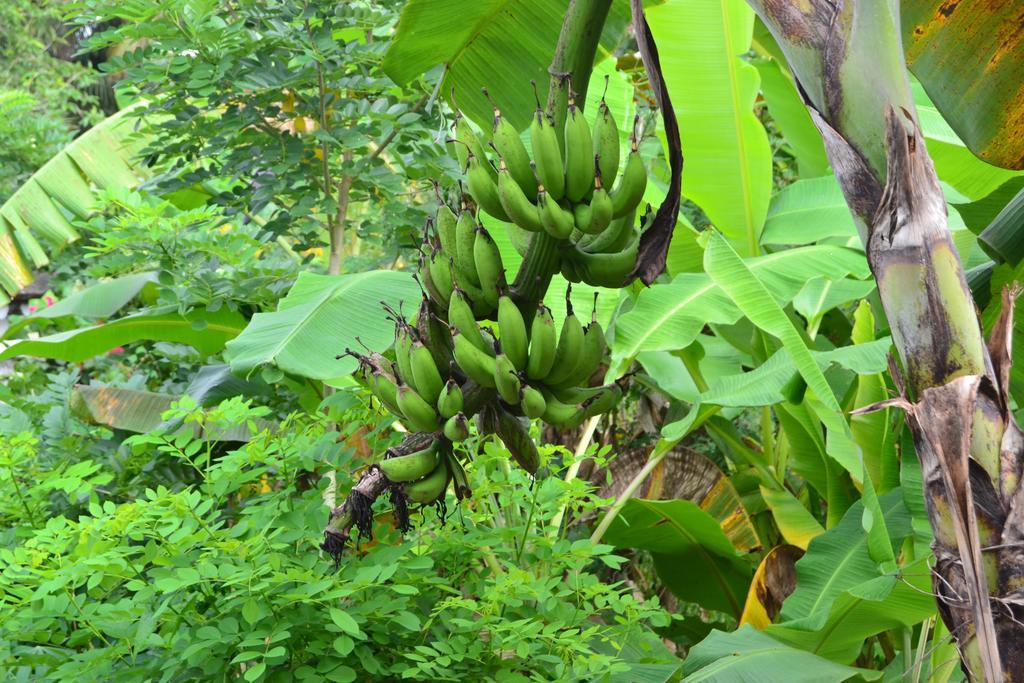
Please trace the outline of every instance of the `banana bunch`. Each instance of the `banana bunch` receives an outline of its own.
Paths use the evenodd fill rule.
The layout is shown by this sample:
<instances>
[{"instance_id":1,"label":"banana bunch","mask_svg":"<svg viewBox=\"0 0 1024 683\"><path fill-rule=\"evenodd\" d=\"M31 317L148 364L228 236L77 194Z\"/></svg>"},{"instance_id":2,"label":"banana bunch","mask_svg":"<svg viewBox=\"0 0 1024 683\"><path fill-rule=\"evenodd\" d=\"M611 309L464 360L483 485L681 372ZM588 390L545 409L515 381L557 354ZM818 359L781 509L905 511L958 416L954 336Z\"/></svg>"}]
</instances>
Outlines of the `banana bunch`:
<instances>
[{"instance_id":1,"label":"banana bunch","mask_svg":"<svg viewBox=\"0 0 1024 683\"><path fill-rule=\"evenodd\" d=\"M455 293L459 292L475 318L485 319L493 316L498 304L499 292L507 288L504 267L499 249L492 236L476 219L468 207L463 206L457 216L442 200L431 229L429 224L423 245L418 274L430 298L441 311L447 310Z\"/></svg>"},{"instance_id":2,"label":"banana bunch","mask_svg":"<svg viewBox=\"0 0 1024 683\"><path fill-rule=\"evenodd\" d=\"M449 484L454 482L456 497L461 500L470 496L471 492L466 473L461 463L450 448L437 439L423 449L409 454L399 455L389 450L384 460L376 465L384 475L393 485L401 487L401 492L407 500L420 505L430 505L442 500Z\"/></svg>"},{"instance_id":3,"label":"banana bunch","mask_svg":"<svg viewBox=\"0 0 1024 683\"><path fill-rule=\"evenodd\" d=\"M612 287L621 286L636 263L640 232L634 225L634 215L646 189L647 173L637 149L636 119L630 139L631 149L616 185L620 159L619 130L602 96L593 128L570 97L562 138L538 102L529 131L533 158L528 154L518 131L503 118L496 106L489 145L497 155L496 167L487 156L483 143L461 113L454 126L455 153L466 172L466 188L479 209L526 232L546 232L562 242L562 272L569 281Z\"/></svg>"}]
</instances>

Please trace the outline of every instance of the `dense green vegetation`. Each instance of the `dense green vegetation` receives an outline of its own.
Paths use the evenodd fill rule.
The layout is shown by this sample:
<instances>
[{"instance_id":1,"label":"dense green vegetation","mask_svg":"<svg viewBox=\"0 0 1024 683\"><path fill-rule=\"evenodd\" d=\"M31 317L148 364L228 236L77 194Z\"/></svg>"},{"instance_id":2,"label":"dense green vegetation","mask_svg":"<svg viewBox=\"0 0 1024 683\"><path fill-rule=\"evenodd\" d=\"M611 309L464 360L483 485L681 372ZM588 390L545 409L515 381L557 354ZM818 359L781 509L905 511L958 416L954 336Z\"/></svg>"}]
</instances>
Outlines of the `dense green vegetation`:
<instances>
[{"instance_id":1,"label":"dense green vegetation","mask_svg":"<svg viewBox=\"0 0 1024 683\"><path fill-rule=\"evenodd\" d=\"M916 286L888 281L883 247L864 253L875 224L850 189L895 176L880 101L902 105L942 188L934 190L956 249L992 351L980 352L994 460L969 452L983 551L999 546L1017 486L998 447L1022 396L1009 339L1017 336L1004 286L1018 279L1024 176L998 133L1022 107L993 89L969 113L948 104L959 77L934 66L925 47L961 51L963 41L902 26L910 75L898 40L868 49L851 37L849 59L885 62L875 85L850 75L818 87L758 2L683 0L650 3L645 15L662 64L658 75L624 0L522 0L474 5L447 0L47 0L0 9L0 159L0 499L0 668L10 680L205 680L958 681L992 666L983 629L949 633L964 617L950 614L932 569L960 546L935 505L938 477L903 409L970 371L972 312L956 298L957 260L930 323L954 320L950 356L908 342L902 326L915 309ZM865 165L855 182L833 169L815 119L852 147ZM672 154L676 119L683 157L681 209L674 215ZM883 10L863 15L878 35L899 36L899 20ZM406 478L391 457L414 452L430 466ZM815 98L834 87L852 104L836 113ZM535 359L540 327L551 328L547 362ZM1024 75L1010 62L989 69L1005 83ZM926 385L921 367L941 363L945 376ZM664 257L649 286L634 277ZM903 11L923 23L926 1ZM670 244L651 248L662 225Z\"/></svg>"}]
</instances>

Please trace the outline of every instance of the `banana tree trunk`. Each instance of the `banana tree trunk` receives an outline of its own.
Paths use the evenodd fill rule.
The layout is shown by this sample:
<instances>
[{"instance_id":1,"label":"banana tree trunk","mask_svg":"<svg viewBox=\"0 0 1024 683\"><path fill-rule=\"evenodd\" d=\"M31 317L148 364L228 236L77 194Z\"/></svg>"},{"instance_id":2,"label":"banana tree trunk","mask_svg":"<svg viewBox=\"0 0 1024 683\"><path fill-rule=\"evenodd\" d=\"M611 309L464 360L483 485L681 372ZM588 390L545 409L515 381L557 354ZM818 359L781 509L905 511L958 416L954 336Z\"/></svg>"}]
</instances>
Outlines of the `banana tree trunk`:
<instances>
[{"instance_id":1,"label":"banana tree trunk","mask_svg":"<svg viewBox=\"0 0 1024 683\"><path fill-rule=\"evenodd\" d=\"M1010 412L1008 390L1014 292L1004 292L1003 315L986 344L947 223L946 204L919 128L904 64L897 0L748 0L784 50L812 117L824 139L830 162L860 231L901 362L890 366L901 397L883 404L903 406L921 464L929 514L935 537L933 583L940 613L960 649L962 668L975 681L1024 681L1024 494L1019 484L1024 439Z\"/></svg>"}]
</instances>

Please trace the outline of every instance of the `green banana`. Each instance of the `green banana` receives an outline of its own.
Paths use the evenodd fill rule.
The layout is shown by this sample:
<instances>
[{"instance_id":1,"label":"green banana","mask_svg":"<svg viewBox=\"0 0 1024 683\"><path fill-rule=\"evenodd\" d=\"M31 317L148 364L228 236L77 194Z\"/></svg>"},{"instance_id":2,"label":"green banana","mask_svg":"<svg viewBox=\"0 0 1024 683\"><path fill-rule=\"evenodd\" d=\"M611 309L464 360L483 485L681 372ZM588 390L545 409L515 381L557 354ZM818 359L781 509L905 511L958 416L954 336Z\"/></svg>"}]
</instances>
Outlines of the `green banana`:
<instances>
[{"instance_id":1,"label":"green banana","mask_svg":"<svg viewBox=\"0 0 1024 683\"><path fill-rule=\"evenodd\" d=\"M566 299L567 315L563 322L555 354L555 358L552 369L544 380L545 384L552 386L557 386L570 377L575 369L583 345L584 335L583 329L579 319L575 316L569 296L571 288L567 292Z\"/></svg>"},{"instance_id":2,"label":"green banana","mask_svg":"<svg viewBox=\"0 0 1024 683\"><path fill-rule=\"evenodd\" d=\"M583 408L579 405L569 404L561 402L553 395L548 392L543 392L546 403L542 419L550 425L569 429L577 427L583 422L585 413Z\"/></svg>"},{"instance_id":3,"label":"green banana","mask_svg":"<svg viewBox=\"0 0 1024 683\"><path fill-rule=\"evenodd\" d=\"M498 305L497 321L503 353L508 356L517 371L525 370L527 365L529 340L524 319L518 307L509 296L503 295L499 298Z\"/></svg>"},{"instance_id":4,"label":"green banana","mask_svg":"<svg viewBox=\"0 0 1024 683\"><path fill-rule=\"evenodd\" d=\"M596 319L596 309L595 315L584 331L583 339L574 368L562 381L556 382L550 379L546 382L549 387L556 388L575 386L587 382L600 365L606 349L606 340L601 325Z\"/></svg>"},{"instance_id":5,"label":"green banana","mask_svg":"<svg viewBox=\"0 0 1024 683\"><path fill-rule=\"evenodd\" d=\"M483 145L467 118L459 111L456 115L456 120L454 129L456 141L463 143L454 145L460 168L466 168L470 154L475 155L479 160L483 161L492 178L496 178L496 172L487 159Z\"/></svg>"},{"instance_id":6,"label":"green banana","mask_svg":"<svg viewBox=\"0 0 1024 683\"><path fill-rule=\"evenodd\" d=\"M639 231L634 230L630 241L625 248L618 252L593 254L576 249L570 250L563 254L563 260L571 261L574 268L584 282L594 286L617 288L623 286L624 282L635 266L639 244Z\"/></svg>"},{"instance_id":7,"label":"green banana","mask_svg":"<svg viewBox=\"0 0 1024 683\"><path fill-rule=\"evenodd\" d=\"M443 432L446 438L453 442L458 442L466 440L469 436L468 420L462 412L458 412L446 420L443 428Z\"/></svg>"},{"instance_id":8,"label":"green banana","mask_svg":"<svg viewBox=\"0 0 1024 683\"><path fill-rule=\"evenodd\" d=\"M415 338L415 330L409 326L405 320L396 320L395 356L395 360L398 372L398 379L405 383L409 383L412 378L412 369L411 362L412 348Z\"/></svg>"},{"instance_id":9,"label":"green banana","mask_svg":"<svg viewBox=\"0 0 1024 683\"><path fill-rule=\"evenodd\" d=\"M435 470L439 463L439 454L436 440L425 449L406 455L387 458L378 463L378 467L389 480L396 483L414 482L428 475Z\"/></svg>"},{"instance_id":10,"label":"green banana","mask_svg":"<svg viewBox=\"0 0 1024 683\"><path fill-rule=\"evenodd\" d=\"M647 173L640 155L637 150L637 143L634 137L631 141L631 151L627 158L626 165L617 185L610 195L612 201L613 217L618 218L637 208L642 200L647 185Z\"/></svg>"},{"instance_id":11,"label":"green banana","mask_svg":"<svg viewBox=\"0 0 1024 683\"><path fill-rule=\"evenodd\" d=\"M397 403L397 383L395 377L381 367L375 366L369 366L364 372L367 385L371 392L380 402L386 408L395 415L400 415L401 411Z\"/></svg>"},{"instance_id":12,"label":"green banana","mask_svg":"<svg viewBox=\"0 0 1024 683\"><path fill-rule=\"evenodd\" d=\"M489 165L487 161L481 162L472 152L468 158L467 181L466 185L470 195L479 207L498 220L509 222L509 218L502 207L498 192L498 188L495 180L483 166L485 164Z\"/></svg>"},{"instance_id":13,"label":"green banana","mask_svg":"<svg viewBox=\"0 0 1024 683\"><path fill-rule=\"evenodd\" d=\"M530 343L526 371L527 377L536 380L543 380L550 372L555 359L556 347L556 335L551 311L543 303L539 303L534 319L531 324Z\"/></svg>"},{"instance_id":14,"label":"green banana","mask_svg":"<svg viewBox=\"0 0 1024 683\"><path fill-rule=\"evenodd\" d=\"M499 163L499 170L497 184L499 199L505 212L518 227L531 232L539 232L543 230L536 206L528 199L510 173L503 158Z\"/></svg>"},{"instance_id":15,"label":"green banana","mask_svg":"<svg viewBox=\"0 0 1024 683\"><path fill-rule=\"evenodd\" d=\"M455 494L457 499L462 500L469 498L472 494L472 490L466 473L462 464L454 453L450 451L446 454L447 461L454 485ZM468 434L468 424L467 426L467 436Z\"/></svg>"},{"instance_id":16,"label":"green banana","mask_svg":"<svg viewBox=\"0 0 1024 683\"><path fill-rule=\"evenodd\" d=\"M437 409L441 416L445 418L450 418L463 409L463 396L460 385L453 379L448 379L437 400Z\"/></svg>"},{"instance_id":17,"label":"green banana","mask_svg":"<svg viewBox=\"0 0 1024 683\"><path fill-rule=\"evenodd\" d=\"M442 201L439 201L439 206L435 218L435 226L437 230L442 250L447 255L455 256L457 252L456 233L457 217L450 207Z\"/></svg>"},{"instance_id":18,"label":"green banana","mask_svg":"<svg viewBox=\"0 0 1024 683\"><path fill-rule=\"evenodd\" d=\"M446 462L440 462L430 474L416 482L405 484L404 491L409 500L422 505L428 505L434 503L443 496L447 488L450 474Z\"/></svg>"},{"instance_id":19,"label":"green banana","mask_svg":"<svg viewBox=\"0 0 1024 683\"><path fill-rule=\"evenodd\" d=\"M520 395L521 382L512 361L503 353L498 353L495 358L494 382L499 394L504 401L510 405L514 405L518 404Z\"/></svg>"},{"instance_id":20,"label":"green banana","mask_svg":"<svg viewBox=\"0 0 1024 683\"><path fill-rule=\"evenodd\" d=\"M492 144L506 164L511 175L528 199L532 202L536 195L536 186L530 166L530 159L519 133L514 127L503 118L499 109L494 106L494 115L492 137Z\"/></svg>"},{"instance_id":21,"label":"green banana","mask_svg":"<svg viewBox=\"0 0 1024 683\"><path fill-rule=\"evenodd\" d=\"M573 284L579 283L582 281L571 261L564 257L560 262L560 272L564 279Z\"/></svg>"},{"instance_id":22,"label":"green banana","mask_svg":"<svg viewBox=\"0 0 1024 683\"><path fill-rule=\"evenodd\" d=\"M476 346L461 333L457 333L454 337L454 354L455 360L460 369L470 378L482 386L495 388L495 358L491 355Z\"/></svg>"},{"instance_id":23,"label":"green banana","mask_svg":"<svg viewBox=\"0 0 1024 683\"><path fill-rule=\"evenodd\" d=\"M505 278L503 265L499 249L488 231L482 226L478 226L474 243L474 258L483 298L492 309L498 305L499 292L505 287Z\"/></svg>"},{"instance_id":24,"label":"green banana","mask_svg":"<svg viewBox=\"0 0 1024 683\"><path fill-rule=\"evenodd\" d=\"M557 239L564 240L569 238L574 228L574 218L573 214L565 210L548 194L545 188L538 192L537 203L537 211L540 223L546 232Z\"/></svg>"},{"instance_id":25,"label":"green banana","mask_svg":"<svg viewBox=\"0 0 1024 683\"><path fill-rule=\"evenodd\" d=\"M565 177L561 151L557 133L554 127L541 108L539 102L531 123L530 132L532 150L537 173L541 182L551 198L556 201L564 197L565 187Z\"/></svg>"},{"instance_id":26,"label":"green banana","mask_svg":"<svg viewBox=\"0 0 1024 683\"><path fill-rule=\"evenodd\" d=\"M453 291L448 310L448 322L474 346L483 351L489 350L480 332L473 310L462 290L457 288Z\"/></svg>"},{"instance_id":27,"label":"green banana","mask_svg":"<svg viewBox=\"0 0 1024 683\"><path fill-rule=\"evenodd\" d=\"M600 393L584 401L581 405L583 413L583 419L587 419L608 412L618 403L622 396L622 389L616 382L603 387Z\"/></svg>"},{"instance_id":28,"label":"green banana","mask_svg":"<svg viewBox=\"0 0 1024 683\"><path fill-rule=\"evenodd\" d=\"M413 345L411 364L412 374L412 386L416 391L427 403L435 404L444 386L444 381L429 349L419 341Z\"/></svg>"},{"instance_id":29,"label":"green banana","mask_svg":"<svg viewBox=\"0 0 1024 683\"><path fill-rule=\"evenodd\" d=\"M620 158L619 132L614 119L603 96L599 104L597 116L593 129L593 153L600 158L599 169L599 175L605 187L611 188L617 175Z\"/></svg>"},{"instance_id":30,"label":"green banana","mask_svg":"<svg viewBox=\"0 0 1024 683\"><path fill-rule=\"evenodd\" d=\"M408 423L409 427L416 431L431 432L437 430L439 416L432 404L427 402L410 385L400 384L397 391L397 404Z\"/></svg>"},{"instance_id":31,"label":"green banana","mask_svg":"<svg viewBox=\"0 0 1024 683\"><path fill-rule=\"evenodd\" d=\"M576 106L572 95L570 93L564 131L566 197L573 203L578 202L586 196L593 186L593 146L590 128L581 110Z\"/></svg>"},{"instance_id":32,"label":"green banana","mask_svg":"<svg viewBox=\"0 0 1024 683\"><path fill-rule=\"evenodd\" d=\"M454 277L449 258L442 250L438 249L431 255L428 267L429 276L432 287L431 297L437 305L443 308L448 307L454 284Z\"/></svg>"},{"instance_id":33,"label":"green banana","mask_svg":"<svg viewBox=\"0 0 1024 683\"><path fill-rule=\"evenodd\" d=\"M523 385L521 392L520 402L524 415L529 418L538 418L542 416L546 410L546 401L541 391L528 385Z\"/></svg>"},{"instance_id":34,"label":"green banana","mask_svg":"<svg viewBox=\"0 0 1024 683\"><path fill-rule=\"evenodd\" d=\"M479 280L476 270L473 252L477 224L469 210L464 209L458 216L456 227L456 247L454 251L449 253L455 257L458 273L457 280L461 286L472 285L479 286Z\"/></svg>"},{"instance_id":35,"label":"green banana","mask_svg":"<svg viewBox=\"0 0 1024 683\"><path fill-rule=\"evenodd\" d=\"M611 200L601 181L600 176L596 176L594 193L590 200L591 216L589 225L585 228L580 228L584 233L591 234L599 234L608 228L613 218L613 208Z\"/></svg>"},{"instance_id":36,"label":"green banana","mask_svg":"<svg viewBox=\"0 0 1024 683\"><path fill-rule=\"evenodd\" d=\"M619 218L613 219L607 229L596 235L587 235L575 245L582 251L589 253L609 253L621 251L625 247L633 233L634 211Z\"/></svg>"}]
</instances>

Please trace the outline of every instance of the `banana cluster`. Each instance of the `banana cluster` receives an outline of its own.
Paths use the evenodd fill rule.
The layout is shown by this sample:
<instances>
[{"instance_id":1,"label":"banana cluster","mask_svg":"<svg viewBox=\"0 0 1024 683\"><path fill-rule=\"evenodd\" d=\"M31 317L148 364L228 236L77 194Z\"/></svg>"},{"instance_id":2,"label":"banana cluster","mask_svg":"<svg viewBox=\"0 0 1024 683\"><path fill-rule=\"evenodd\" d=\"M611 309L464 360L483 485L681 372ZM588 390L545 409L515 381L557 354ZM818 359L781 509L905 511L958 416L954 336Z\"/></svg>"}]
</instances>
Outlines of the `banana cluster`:
<instances>
[{"instance_id":1,"label":"banana cluster","mask_svg":"<svg viewBox=\"0 0 1024 683\"><path fill-rule=\"evenodd\" d=\"M394 484L400 485L407 500L422 505L431 505L442 498L450 483L454 482L456 495L460 499L469 497L471 492L465 470L453 451L438 440L434 440L424 449L404 455L391 454L377 465L386 478Z\"/></svg>"},{"instance_id":2,"label":"banana cluster","mask_svg":"<svg viewBox=\"0 0 1024 683\"><path fill-rule=\"evenodd\" d=\"M552 121L538 105L529 130L533 159L528 153L518 132L495 107L490 147L498 154L496 167L488 157L483 144L463 115L457 117L454 134L455 152L467 175L466 187L474 202L489 215L529 232L546 232L561 242L561 272L568 280L597 286L620 287L635 266L640 233L633 220L646 188L647 174L637 148L636 124L631 135L631 148L620 177L614 186L620 162L619 130L602 97L595 124L591 127L571 98L561 139Z\"/></svg>"}]
</instances>

